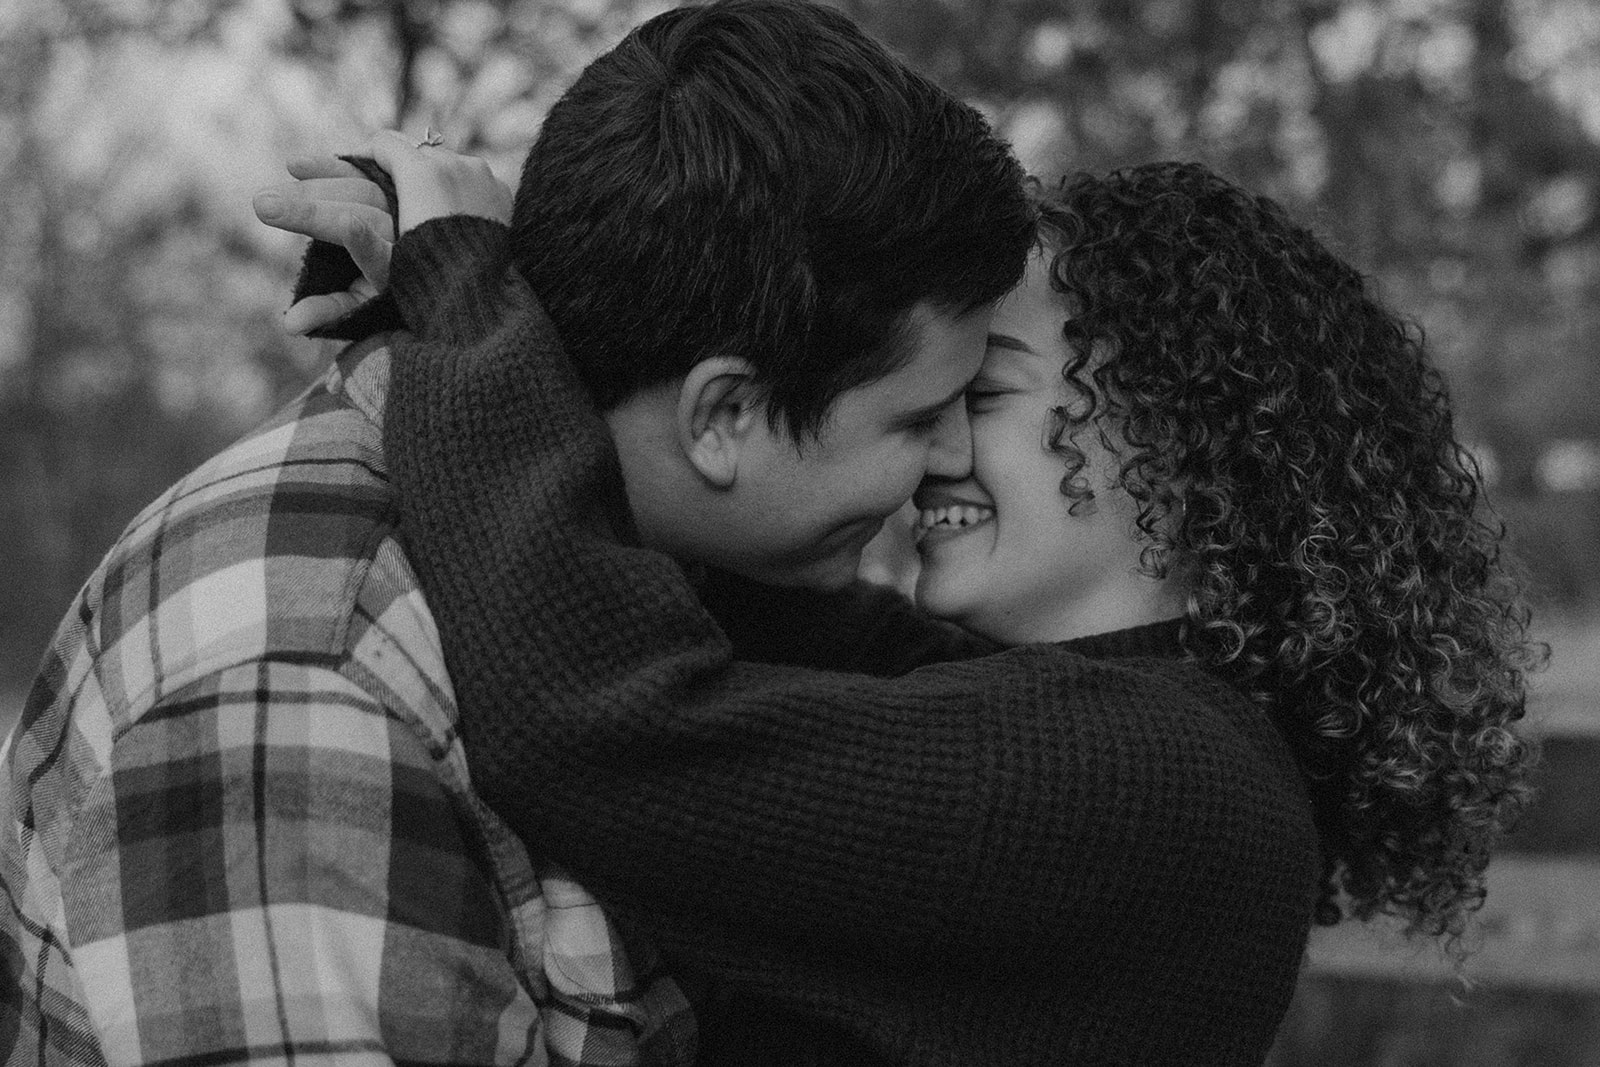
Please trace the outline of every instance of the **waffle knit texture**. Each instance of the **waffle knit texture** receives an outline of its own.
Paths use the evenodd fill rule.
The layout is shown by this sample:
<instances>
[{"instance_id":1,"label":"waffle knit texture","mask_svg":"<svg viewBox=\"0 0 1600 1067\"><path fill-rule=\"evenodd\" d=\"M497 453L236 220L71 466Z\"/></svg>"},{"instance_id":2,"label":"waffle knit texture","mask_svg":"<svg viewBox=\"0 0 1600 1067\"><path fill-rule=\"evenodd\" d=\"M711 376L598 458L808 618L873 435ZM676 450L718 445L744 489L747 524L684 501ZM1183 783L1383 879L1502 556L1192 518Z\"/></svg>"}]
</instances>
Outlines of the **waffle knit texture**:
<instances>
[{"instance_id":1,"label":"waffle knit texture","mask_svg":"<svg viewBox=\"0 0 1600 1067\"><path fill-rule=\"evenodd\" d=\"M397 336L384 444L402 503L401 535L440 625L474 779L482 796L528 843L646 928L678 972L706 991L698 1006L702 1065L1261 1064L1286 1009L1303 955L1320 865L1308 800L1288 750L1265 714L1178 654L1170 632L1014 649L907 669L885 601L858 593L793 595L797 614L774 600L768 634L744 635L751 656L742 660L678 564L635 543L613 444L537 303L507 262L507 229L490 221L456 216L423 224L396 243L390 290L412 333ZM735 584L719 591L732 626L759 631L768 612ZM851 648L852 673L819 669L837 647ZM914 651L916 661L962 652L930 638ZM820 640L794 631L809 613ZM800 663L780 661L786 632Z\"/></svg>"}]
</instances>

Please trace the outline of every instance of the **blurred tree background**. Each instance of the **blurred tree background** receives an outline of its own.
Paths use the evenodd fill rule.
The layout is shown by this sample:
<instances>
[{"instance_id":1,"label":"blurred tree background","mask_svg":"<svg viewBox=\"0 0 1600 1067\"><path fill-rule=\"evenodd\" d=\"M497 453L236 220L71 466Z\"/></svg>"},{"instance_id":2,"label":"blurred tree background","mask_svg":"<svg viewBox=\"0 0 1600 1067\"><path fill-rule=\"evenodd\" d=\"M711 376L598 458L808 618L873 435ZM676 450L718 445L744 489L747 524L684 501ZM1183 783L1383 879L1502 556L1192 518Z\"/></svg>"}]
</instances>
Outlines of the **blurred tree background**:
<instances>
[{"instance_id":1,"label":"blurred tree background","mask_svg":"<svg viewBox=\"0 0 1600 1067\"><path fill-rule=\"evenodd\" d=\"M0 590L0 686L24 684L59 614L119 528L153 494L305 385L328 354L277 327L299 246L253 221L248 193L278 178L288 154L355 146L375 125L442 126L456 146L485 153L510 181L548 106L585 62L665 4L626 0L9 0L0 10L0 390ZM1541 600L1566 613L1599 603L1600 475L1600 269L1600 7L1587 0L844 0L843 8L916 65L983 109L1040 176L1166 157L1198 158L1280 199L1328 235L1427 328L1452 382L1463 430L1495 477L1495 498L1533 566Z\"/></svg>"},{"instance_id":2,"label":"blurred tree background","mask_svg":"<svg viewBox=\"0 0 1600 1067\"><path fill-rule=\"evenodd\" d=\"M435 125L511 182L547 108L586 62L666 3L624 0L0 0L0 481L0 730L70 598L124 523L161 489L307 385L331 352L279 330L300 243L254 222L250 192L279 179L289 154L354 148L373 127ZM1160 158L1197 158L1283 201L1379 281L1390 300L1423 323L1452 384L1462 431L1493 478L1493 496L1529 565L1548 625L1593 635L1577 700L1600 688L1600 301L1600 6L1593 0L837 0L841 7L917 66L983 110L1040 177ZM1464 1024L1447 986L1383 985L1333 975L1304 983L1275 1064L1593 1064L1600 1055L1600 973L1552 997L1507 991ZM1591 775L1598 749L1572 758ZM1361 1034L1361 1051L1329 1033Z\"/></svg>"}]
</instances>

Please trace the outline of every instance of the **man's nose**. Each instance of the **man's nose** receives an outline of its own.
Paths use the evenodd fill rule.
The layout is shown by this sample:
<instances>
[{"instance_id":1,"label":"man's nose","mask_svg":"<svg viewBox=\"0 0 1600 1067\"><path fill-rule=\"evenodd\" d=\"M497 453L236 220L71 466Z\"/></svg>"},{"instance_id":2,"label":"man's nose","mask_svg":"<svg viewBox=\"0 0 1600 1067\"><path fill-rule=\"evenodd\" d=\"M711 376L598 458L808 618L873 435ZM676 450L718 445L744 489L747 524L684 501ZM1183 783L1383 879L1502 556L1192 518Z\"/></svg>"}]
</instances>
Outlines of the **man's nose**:
<instances>
[{"instance_id":1,"label":"man's nose","mask_svg":"<svg viewBox=\"0 0 1600 1067\"><path fill-rule=\"evenodd\" d=\"M927 471L930 476L958 480L968 476L972 469L972 444L970 422L964 402L958 400L941 421L929 453Z\"/></svg>"}]
</instances>

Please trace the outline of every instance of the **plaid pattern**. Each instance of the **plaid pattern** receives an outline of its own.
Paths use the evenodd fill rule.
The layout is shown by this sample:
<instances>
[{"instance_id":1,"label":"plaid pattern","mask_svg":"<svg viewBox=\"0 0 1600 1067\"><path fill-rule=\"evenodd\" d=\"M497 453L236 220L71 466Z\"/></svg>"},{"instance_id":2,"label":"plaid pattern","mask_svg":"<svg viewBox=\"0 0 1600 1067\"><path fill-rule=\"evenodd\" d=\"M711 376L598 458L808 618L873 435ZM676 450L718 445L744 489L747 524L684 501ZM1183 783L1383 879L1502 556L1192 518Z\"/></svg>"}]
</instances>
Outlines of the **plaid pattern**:
<instances>
[{"instance_id":1,"label":"plaid pattern","mask_svg":"<svg viewBox=\"0 0 1600 1067\"><path fill-rule=\"evenodd\" d=\"M595 901L555 871L536 872L521 844L472 792L437 631L393 533L394 501L385 476L379 424L389 353L375 341L350 348L326 377L282 414L172 488L136 518L83 591L52 646L20 722L0 756L0 1060L7 1064L411 1063L416 1064L642 1064L692 1061L694 1028L682 995L639 945L630 959Z\"/></svg>"}]
</instances>

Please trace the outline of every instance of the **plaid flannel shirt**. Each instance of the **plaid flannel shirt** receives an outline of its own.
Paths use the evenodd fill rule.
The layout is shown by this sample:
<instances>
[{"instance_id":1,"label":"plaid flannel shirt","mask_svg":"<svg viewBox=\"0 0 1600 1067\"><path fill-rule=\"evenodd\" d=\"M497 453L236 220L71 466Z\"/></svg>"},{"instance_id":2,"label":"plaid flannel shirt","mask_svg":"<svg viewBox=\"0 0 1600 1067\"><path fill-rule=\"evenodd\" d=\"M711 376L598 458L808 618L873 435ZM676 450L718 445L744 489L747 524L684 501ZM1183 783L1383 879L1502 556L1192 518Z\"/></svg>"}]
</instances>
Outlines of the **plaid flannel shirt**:
<instances>
[{"instance_id":1,"label":"plaid flannel shirt","mask_svg":"<svg viewBox=\"0 0 1600 1067\"><path fill-rule=\"evenodd\" d=\"M396 512L382 457L380 421L389 355L376 340L351 347L321 382L276 418L184 479L137 517L88 583L59 632L19 723L0 754L0 1057L5 1064L220 1064L224 1063L617 1064L690 1062L695 1031L685 1001L642 945L629 958L595 901L555 871L540 879L522 845L472 792L437 631L392 528Z\"/></svg>"}]
</instances>

